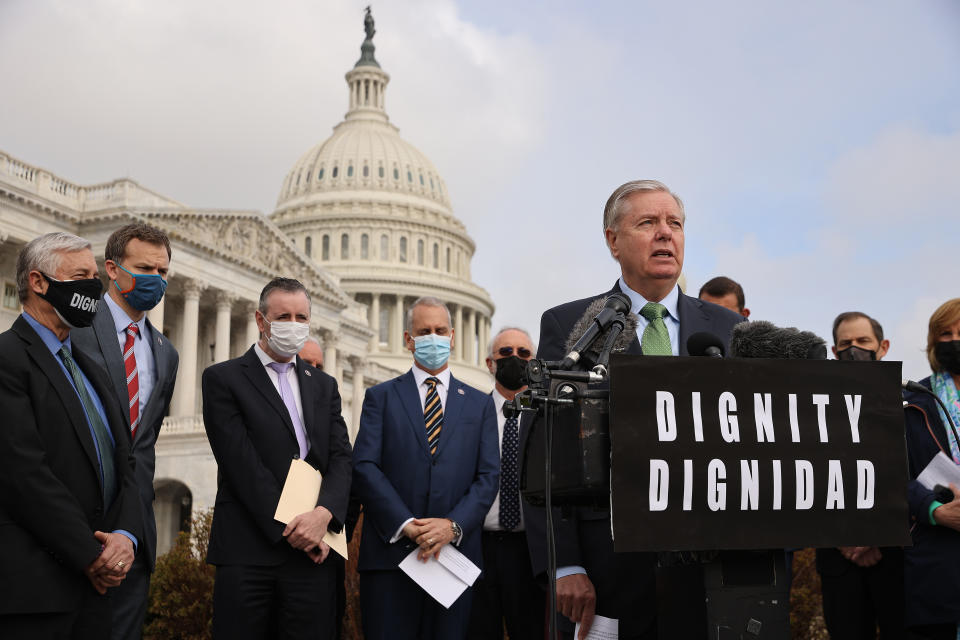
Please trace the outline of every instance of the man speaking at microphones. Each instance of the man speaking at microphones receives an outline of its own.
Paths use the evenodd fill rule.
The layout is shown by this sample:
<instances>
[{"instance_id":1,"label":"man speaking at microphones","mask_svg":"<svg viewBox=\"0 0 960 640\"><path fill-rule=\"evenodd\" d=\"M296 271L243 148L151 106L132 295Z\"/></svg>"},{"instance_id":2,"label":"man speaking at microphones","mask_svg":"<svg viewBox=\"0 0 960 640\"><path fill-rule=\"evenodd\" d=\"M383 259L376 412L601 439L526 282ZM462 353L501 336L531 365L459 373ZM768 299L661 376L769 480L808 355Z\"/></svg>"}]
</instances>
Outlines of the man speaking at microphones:
<instances>
[{"instance_id":1,"label":"man speaking at microphones","mask_svg":"<svg viewBox=\"0 0 960 640\"><path fill-rule=\"evenodd\" d=\"M720 306L682 294L677 284L683 267L685 214L682 201L663 184L650 179L628 182L616 189L605 204L603 220L605 240L613 258L620 264L620 277L609 291L549 309L542 315L538 359L563 360L572 331L593 301L619 293L627 296L638 319L636 334L624 353L636 355L688 355L687 340L692 335L703 331L718 336L725 344L732 328L745 318ZM596 614L618 620L620 639L655 639L657 635L654 553L614 553L609 510L577 507L566 517L555 516L557 567L556 591L558 612L571 621L581 623L580 637L585 636ZM535 573L545 573L547 564L545 511L525 505L529 544ZM570 639L574 627L561 625L562 636ZM589 368L592 363L580 361L579 368Z\"/></svg>"}]
</instances>

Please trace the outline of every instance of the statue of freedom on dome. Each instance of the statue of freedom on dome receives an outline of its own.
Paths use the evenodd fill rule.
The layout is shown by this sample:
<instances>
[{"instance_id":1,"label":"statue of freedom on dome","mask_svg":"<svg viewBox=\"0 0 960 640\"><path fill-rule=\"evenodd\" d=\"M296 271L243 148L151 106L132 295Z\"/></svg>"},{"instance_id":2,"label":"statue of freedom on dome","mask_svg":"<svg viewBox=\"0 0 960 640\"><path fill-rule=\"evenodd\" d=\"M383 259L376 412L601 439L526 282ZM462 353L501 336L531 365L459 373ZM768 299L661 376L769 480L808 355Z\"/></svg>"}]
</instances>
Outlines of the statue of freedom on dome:
<instances>
[{"instance_id":1,"label":"statue of freedom on dome","mask_svg":"<svg viewBox=\"0 0 960 640\"><path fill-rule=\"evenodd\" d=\"M371 6L368 5L365 9L364 28L366 36L366 41L372 41L373 36L376 32L374 26L374 20L372 16L371 10Z\"/></svg>"}]
</instances>

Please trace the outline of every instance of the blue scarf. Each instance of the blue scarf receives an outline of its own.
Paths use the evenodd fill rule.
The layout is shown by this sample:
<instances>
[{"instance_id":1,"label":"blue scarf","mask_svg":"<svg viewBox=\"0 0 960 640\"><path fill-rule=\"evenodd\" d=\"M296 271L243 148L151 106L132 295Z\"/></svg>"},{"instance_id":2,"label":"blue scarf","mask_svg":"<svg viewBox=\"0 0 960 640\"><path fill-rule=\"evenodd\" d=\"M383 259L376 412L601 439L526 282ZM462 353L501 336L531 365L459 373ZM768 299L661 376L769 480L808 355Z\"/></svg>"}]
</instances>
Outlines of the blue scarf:
<instances>
[{"instance_id":1,"label":"blue scarf","mask_svg":"<svg viewBox=\"0 0 960 640\"><path fill-rule=\"evenodd\" d=\"M932 375L930 379L933 392L937 395L946 407L955 424L960 430L960 394L951 374L947 372L939 372ZM960 445L957 441L943 408L938 406L938 412L942 423L947 433L951 455L955 463L960 464Z\"/></svg>"}]
</instances>

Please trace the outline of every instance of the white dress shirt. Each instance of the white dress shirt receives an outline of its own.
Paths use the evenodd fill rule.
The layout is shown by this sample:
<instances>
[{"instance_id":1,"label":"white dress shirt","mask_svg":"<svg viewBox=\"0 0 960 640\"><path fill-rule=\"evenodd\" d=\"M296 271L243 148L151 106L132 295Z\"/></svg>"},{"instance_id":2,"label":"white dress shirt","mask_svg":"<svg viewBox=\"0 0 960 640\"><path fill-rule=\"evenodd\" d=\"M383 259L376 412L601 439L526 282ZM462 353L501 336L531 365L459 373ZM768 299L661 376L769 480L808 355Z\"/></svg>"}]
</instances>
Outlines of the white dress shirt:
<instances>
[{"instance_id":1,"label":"white dress shirt","mask_svg":"<svg viewBox=\"0 0 960 640\"><path fill-rule=\"evenodd\" d=\"M415 365L411 369L414 376L420 399L421 409L424 409L428 390L428 386L425 381L430 377L434 377L438 379L439 383L436 388L441 403L441 407L445 409L450 380L451 376L451 372L449 367L435 375L431 374Z\"/></svg>"},{"instance_id":2,"label":"white dress shirt","mask_svg":"<svg viewBox=\"0 0 960 640\"><path fill-rule=\"evenodd\" d=\"M419 395L421 410L425 409L426 398L428 391L428 386L425 381L431 377L437 378L440 382L435 386L441 403L441 408L445 409L451 374L449 366L435 375L427 372L415 364L411 368L417 387ZM403 535L403 529L408 523L412 522L414 518L409 518L400 525L395 534L390 540L390 544L398 541ZM459 544L459 540L453 540L454 544ZM424 423L424 431L426 434L426 428Z\"/></svg>"},{"instance_id":3,"label":"white dress shirt","mask_svg":"<svg viewBox=\"0 0 960 640\"><path fill-rule=\"evenodd\" d=\"M156 383L157 377L155 362L151 341L153 337L146 323L146 314L140 320L134 323L140 332L134 341L134 355L136 360L139 395L139 405L138 420L141 420ZM126 330L132 321L126 313L108 293L103 297L112 316L116 330L122 358L127 337Z\"/></svg>"},{"instance_id":4,"label":"white dress shirt","mask_svg":"<svg viewBox=\"0 0 960 640\"><path fill-rule=\"evenodd\" d=\"M296 365L295 358L290 361L293 365L286 372L286 377L294 396L296 408L301 422L306 430L306 425L303 416L302 404L298 378L296 374ZM254 346L254 350L264 367L270 380L277 391L278 395L280 394L279 379L279 374L267 365L276 362L280 362L271 358L260 346L258 341ZM309 442L307 439L307 446L309 451Z\"/></svg>"},{"instance_id":5,"label":"white dress shirt","mask_svg":"<svg viewBox=\"0 0 960 640\"><path fill-rule=\"evenodd\" d=\"M493 503L484 520L483 527L483 531L503 531L499 519L499 498L500 492L498 490ZM498 442L500 447L501 457L502 455L502 448L504 428L506 417L502 414L502 409L506 399L495 389L491 392L495 405L498 427ZM512 531L524 531L525 529L523 514L522 504L521 504L519 525Z\"/></svg>"}]
</instances>

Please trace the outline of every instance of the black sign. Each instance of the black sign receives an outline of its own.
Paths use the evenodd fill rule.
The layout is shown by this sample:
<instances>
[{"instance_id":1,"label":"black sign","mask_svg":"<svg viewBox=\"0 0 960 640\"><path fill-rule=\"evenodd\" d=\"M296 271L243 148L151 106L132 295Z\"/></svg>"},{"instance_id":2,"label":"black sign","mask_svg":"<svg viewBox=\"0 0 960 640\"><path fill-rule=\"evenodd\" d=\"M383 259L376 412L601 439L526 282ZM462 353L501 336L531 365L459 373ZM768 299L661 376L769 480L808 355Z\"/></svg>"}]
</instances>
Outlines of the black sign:
<instances>
[{"instance_id":1,"label":"black sign","mask_svg":"<svg viewBox=\"0 0 960 640\"><path fill-rule=\"evenodd\" d=\"M892 546L910 544L906 497L907 473L899 362L866 362L621 356L612 357L610 414L612 515L616 552L710 549L747 549L860 545Z\"/></svg>"}]
</instances>

